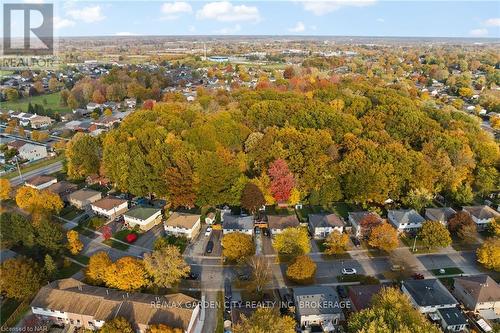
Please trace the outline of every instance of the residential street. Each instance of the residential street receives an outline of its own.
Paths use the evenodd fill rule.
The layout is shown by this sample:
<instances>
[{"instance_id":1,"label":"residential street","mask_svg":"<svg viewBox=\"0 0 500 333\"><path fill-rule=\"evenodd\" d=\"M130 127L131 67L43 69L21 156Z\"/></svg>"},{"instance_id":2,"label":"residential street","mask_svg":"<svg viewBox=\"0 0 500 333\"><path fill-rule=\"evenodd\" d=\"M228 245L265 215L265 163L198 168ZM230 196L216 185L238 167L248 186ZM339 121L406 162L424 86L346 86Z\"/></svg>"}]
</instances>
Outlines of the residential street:
<instances>
[{"instance_id":1,"label":"residential street","mask_svg":"<svg viewBox=\"0 0 500 333\"><path fill-rule=\"evenodd\" d=\"M22 172L22 180L19 176L13 177L10 181L10 182L12 186L16 186L20 185L26 181L26 180L39 175L45 175L54 173L59 171L62 170L63 165L62 161L59 161L52 164L44 166L40 168L26 172ZM17 169L16 171L16 175L17 173Z\"/></svg>"}]
</instances>

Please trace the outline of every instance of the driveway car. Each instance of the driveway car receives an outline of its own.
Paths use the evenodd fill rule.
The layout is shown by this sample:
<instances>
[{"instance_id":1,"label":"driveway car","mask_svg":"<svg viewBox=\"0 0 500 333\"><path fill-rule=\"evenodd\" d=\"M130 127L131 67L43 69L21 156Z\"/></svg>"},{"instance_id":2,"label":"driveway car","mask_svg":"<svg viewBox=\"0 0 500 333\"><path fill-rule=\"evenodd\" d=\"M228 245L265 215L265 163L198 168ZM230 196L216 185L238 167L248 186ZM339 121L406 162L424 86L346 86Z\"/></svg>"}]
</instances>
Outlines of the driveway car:
<instances>
[{"instance_id":1,"label":"driveway car","mask_svg":"<svg viewBox=\"0 0 500 333\"><path fill-rule=\"evenodd\" d=\"M357 274L357 273L356 269L352 268L343 268L342 270L342 274L345 275L352 275Z\"/></svg>"}]
</instances>

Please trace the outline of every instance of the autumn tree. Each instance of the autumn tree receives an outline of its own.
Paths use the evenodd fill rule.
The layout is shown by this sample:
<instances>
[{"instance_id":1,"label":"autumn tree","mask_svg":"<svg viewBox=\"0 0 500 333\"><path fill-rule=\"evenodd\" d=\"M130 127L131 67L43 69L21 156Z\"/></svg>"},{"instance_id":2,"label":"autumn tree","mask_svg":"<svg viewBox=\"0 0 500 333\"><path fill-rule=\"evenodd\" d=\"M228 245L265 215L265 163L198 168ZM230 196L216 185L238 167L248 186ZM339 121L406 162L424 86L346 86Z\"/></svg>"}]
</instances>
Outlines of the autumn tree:
<instances>
[{"instance_id":1,"label":"autumn tree","mask_svg":"<svg viewBox=\"0 0 500 333\"><path fill-rule=\"evenodd\" d=\"M197 187L196 176L194 172L192 163L186 155L175 159L175 165L166 169L165 176L166 184L171 204L173 208L182 207L190 208L194 207L196 199Z\"/></svg>"},{"instance_id":2,"label":"autumn tree","mask_svg":"<svg viewBox=\"0 0 500 333\"><path fill-rule=\"evenodd\" d=\"M368 242L370 246L389 252L397 248L399 243L398 240L398 234L396 230L390 224L386 223L382 223L382 224L374 228L373 229Z\"/></svg>"},{"instance_id":3,"label":"autumn tree","mask_svg":"<svg viewBox=\"0 0 500 333\"><path fill-rule=\"evenodd\" d=\"M32 216L34 222L38 224L42 217L57 213L63 208L63 203L59 196L47 190L38 190L34 188L26 186L23 186L16 191L16 203L20 208L29 212Z\"/></svg>"},{"instance_id":4,"label":"autumn tree","mask_svg":"<svg viewBox=\"0 0 500 333\"><path fill-rule=\"evenodd\" d=\"M0 216L0 224L1 236L0 238L2 246L4 246L8 248L15 245L21 244L25 247L29 248L35 246L35 231L33 225L29 222L27 218L20 214L16 213L2 213Z\"/></svg>"},{"instance_id":5,"label":"autumn tree","mask_svg":"<svg viewBox=\"0 0 500 333\"><path fill-rule=\"evenodd\" d=\"M179 282L180 280L188 275L190 271L190 266L185 261L178 247L173 245L168 245L156 250L151 253L146 253L144 256L144 267L149 275L151 276L154 284L159 287L169 288Z\"/></svg>"},{"instance_id":6,"label":"autumn tree","mask_svg":"<svg viewBox=\"0 0 500 333\"><path fill-rule=\"evenodd\" d=\"M146 331L146 333L183 333L184 331L183 329L179 328L173 328L164 324L153 324L155 325L150 325Z\"/></svg>"},{"instance_id":7,"label":"autumn tree","mask_svg":"<svg viewBox=\"0 0 500 333\"><path fill-rule=\"evenodd\" d=\"M348 249L349 237L346 233L341 233L335 230L328 235L324 243L324 245L326 248L325 253L330 255L343 253L347 251Z\"/></svg>"},{"instance_id":8,"label":"autumn tree","mask_svg":"<svg viewBox=\"0 0 500 333\"><path fill-rule=\"evenodd\" d=\"M64 247L64 234L63 229L61 225L50 220L46 218L45 217L35 225L35 231L36 235L35 240L38 245L45 249L49 252L53 254L60 254Z\"/></svg>"},{"instance_id":9,"label":"autumn tree","mask_svg":"<svg viewBox=\"0 0 500 333\"><path fill-rule=\"evenodd\" d=\"M293 188L294 188L295 184L294 176L290 171L288 165L284 159L278 159L269 165L268 173L271 180L270 187L271 192L277 202L286 202L289 198Z\"/></svg>"},{"instance_id":10,"label":"autumn tree","mask_svg":"<svg viewBox=\"0 0 500 333\"><path fill-rule=\"evenodd\" d=\"M106 280L106 276L108 268L112 266L112 262L109 256L106 252L97 252L90 257L88 265L85 271L85 276L91 283L96 284L105 284Z\"/></svg>"},{"instance_id":11,"label":"autumn tree","mask_svg":"<svg viewBox=\"0 0 500 333\"><path fill-rule=\"evenodd\" d=\"M27 259L23 257L8 259L1 264L0 269L0 274L2 278L0 280L0 293L9 298L13 298L19 300L24 300L35 294L39 290L42 280L39 268L31 259Z\"/></svg>"},{"instance_id":12,"label":"autumn tree","mask_svg":"<svg viewBox=\"0 0 500 333\"><path fill-rule=\"evenodd\" d=\"M359 224L361 238L369 238L370 235L372 230L383 223L383 221L377 214L373 213L369 213L364 216L361 220Z\"/></svg>"},{"instance_id":13,"label":"autumn tree","mask_svg":"<svg viewBox=\"0 0 500 333\"><path fill-rule=\"evenodd\" d=\"M144 267L144 264L142 260L127 256L119 259L106 269L105 278L105 282L108 287L114 288L127 291L132 291L137 290L148 284L147 273Z\"/></svg>"},{"instance_id":14,"label":"autumn tree","mask_svg":"<svg viewBox=\"0 0 500 333\"><path fill-rule=\"evenodd\" d=\"M223 250L223 256L230 261L240 261L245 259L251 256L255 253L255 246L253 241L252 236L243 233L237 232L233 232L223 236L221 243Z\"/></svg>"},{"instance_id":15,"label":"autumn tree","mask_svg":"<svg viewBox=\"0 0 500 333\"><path fill-rule=\"evenodd\" d=\"M459 211L451 217L448 221L447 226L449 230L452 234L457 232L461 228L465 225L475 225L475 224L471 216L471 215L464 211Z\"/></svg>"},{"instance_id":16,"label":"autumn tree","mask_svg":"<svg viewBox=\"0 0 500 333\"><path fill-rule=\"evenodd\" d=\"M306 228L296 227L294 228L285 228L282 232L275 236L275 238L273 242L273 246L278 253L282 256L289 258L294 258L301 255L308 254L310 251L310 243L308 234Z\"/></svg>"},{"instance_id":17,"label":"autumn tree","mask_svg":"<svg viewBox=\"0 0 500 333\"><path fill-rule=\"evenodd\" d=\"M441 332L439 328L427 320L418 310L414 309L408 297L397 289L388 287L383 289L371 299L371 307L359 311L352 314L348 322L348 332L416 332L437 333Z\"/></svg>"},{"instance_id":18,"label":"autumn tree","mask_svg":"<svg viewBox=\"0 0 500 333\"><path fill-rule=\"evenodd\" d=\"M106 101L105 97L99 90L95 90L93 93L92 97L92 101L98 104L101 104L105 102Z\"/></svg>"},{"instance_id":19,"label":"autumn tree","mask_svg":"<svg viewBox=\"0 0 500 333\"><path fill-rule=\"evenodd\" d=\"M135 333L135 331L130 323L123 317L116 317L114 318L106 321L103 326L99 329L99 333Z\"/></svg>"},{"instance_id":20,"label":"autumn tree","mask_svg":"<svg viewBox=\"0 0 500 333\"><path fill-rule=\"evenodd\" d=\"M496 237L492 237L485 240L481 247L477 251L477 260L487 268L492 269L496 271L500 271L500 239Z\"/></svg>"},{"instance_id":21,"label":"autumn tree","mask_svg":"<svg viewBox=\"0 0 500 333\"><path fill-rule=\"evenodd\" d=\"M250 317L242 316L242 320L234 328L234 333L257 333L270 332L291 333L295 333L295 328L296 324L294 319L289 316L281 316L275 309L269 308L257 308Z\"/></svg>"},{"instance_id":22,"label":"autumn tree","mask_svg":"<svg viewBox=\"0 0 500 333\"><path fill-rule=\"evenodd\" d=\"M452 241L450 234L447 228L443 224L438 221L425 221L422 225L418 235L423 245L430 249L438 247L443 248L451 245Z\"/></svg>"},{"instance_id":23,"label":"autumn tree","mask_svg":"<svg viewBox=\"0 0 500 333\"><path fill-rule=\"evenodd\" d=\"M474 223L474 225L466 224L467 225L463 225L457 230L456 235L463 243L468 244L472 244L476 242L478 234L477 233L477 227Z\"/></svg>"},{"instance_id":24,"label":"autumn tree","mask_svg":"<svg viewBox=\"0 0 500 333\"><path fill-rule=\"evenodd\" d=\"M316 272L316 268L317 268L316 264L310 257L306 255L302 255L295 258L293 262L289 265L286 271L286 276L292 281L301 284L309 284L313 282Z\"/></svg>"},{"instance_id":25,"label":"autumn tree","mask_svg":"<svg viewBox=\"0 0 500 333\"><path fill-rule=\"evenodd\" d=\"M0 200L6 200L10 198L11 185L9 180L4 178L1 178L0 181Z\"/></svg>"},{"instance_id":26,"label":"autumn tree","mask_svg":"<svg viewBox=\"0 0 500 333\"><path fill-rule=\"evenodd\" d=\"M250 268L252 272L251 277L251 282L249 286L250 290L261 294L265 286L271 281L272 277L272 271L271 266L267 258L263 256L257 255L258 256L253 256L248 259L247 263Z\"/></svg>"},{"instance_id":27,"label":"autumn tree","mask_svg":"<svg viewBox=\"0 0 500 333\"><path fill-rule=\"evenodd\" d=\"M44 264L43 269L46 277L48 278L52 278L55 274L57 271L57 267L52 257L48 254L46 254L44 258Z\"/></svg>"},{"instance_id":28,"label":"autumn tree","mask_svg":"<svg viewBox=\"0 0 500 333\"><path fill-rule=\"evenodd\" d=\"M99 174L100 161L101 145L98 138L82 133L78 133L67 143L65 155L67 162L67 172L69 177L73 179L80 179L92 174Z\"/></svg>"},{"instance_id":29,"label":"autumn tree","mask_svg":"<svg viewBox=\"0 0 500 333\"><path fill-rule=\"evenodd\" d=\"M259 187L255 184L249 181L245 186L242 193L241 200L241 206L246 209L252 213L256 213L257 210L265 204L265 199L263 194Z\"/></svg>"},{"instance_id":30,"label":"autumn tree","mask_svg":"<svg viewBox=\"0 0 500 333\"><path fill-rule=\"evenodd\" d=\"M78 231L70 230L66 233L68 243L67 246L71 254L76 255L81 252L84 246L79 237Z\"/></svg>"}]
</instances>

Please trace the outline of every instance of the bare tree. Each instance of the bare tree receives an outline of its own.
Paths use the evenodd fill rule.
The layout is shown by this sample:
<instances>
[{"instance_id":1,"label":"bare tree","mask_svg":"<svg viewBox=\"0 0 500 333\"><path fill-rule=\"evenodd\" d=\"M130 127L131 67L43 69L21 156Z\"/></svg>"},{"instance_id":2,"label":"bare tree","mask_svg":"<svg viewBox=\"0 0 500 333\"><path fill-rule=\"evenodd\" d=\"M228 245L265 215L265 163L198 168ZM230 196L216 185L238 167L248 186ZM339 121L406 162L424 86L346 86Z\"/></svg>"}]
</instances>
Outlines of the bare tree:
<instances>
[{"instance_id":1,"label":"bare tree","mask_svg":"<svg viewBox=\"0 0 500 333\"><path fill-rule=\"evenodd\" d=\"M252 275L251 282L249 286L252 290L258 292L256 293L261 294L264 288L270 281L272 277L271 266L269 262L265 257L261 256L254 256L248 259L248 265L252 270Z\"/></svg>"}]
</instances>

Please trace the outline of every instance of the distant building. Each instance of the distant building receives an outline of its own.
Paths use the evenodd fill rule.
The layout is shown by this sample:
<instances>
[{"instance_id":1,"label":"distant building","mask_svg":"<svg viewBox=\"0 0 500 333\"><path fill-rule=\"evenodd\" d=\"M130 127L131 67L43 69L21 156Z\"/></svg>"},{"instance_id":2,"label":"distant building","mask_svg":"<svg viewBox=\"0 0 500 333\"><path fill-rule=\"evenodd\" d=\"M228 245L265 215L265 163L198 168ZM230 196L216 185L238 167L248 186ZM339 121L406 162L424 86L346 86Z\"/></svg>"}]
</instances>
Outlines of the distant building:
<instances>
[{"instance_id":1,"label":"distant building","mask_svg":"<svg viewBox=\"0 0 500 333\"><path fill-rule=\"evenodd\" d=\"M325 238L334 231L339 231L337 232L342 233L344 229L344 221L339 217L335 214L331 213L332 214L308 214L308 227L314 238L319 239Z\"/></svg>"},{"instance_id":2,"label":"distant building","mask_svg":"<svg viewBox=\"0 0 500 333\"><path fill-rule=\"evenodd\" d=\"M435 312L439 309L456 307L459 303L457 301L438 279L425 279L421 280L407 280L402 282L401 290L409 297L414 307L422 313L431 313Z\"/></svg>"},{"instance_id":3,"label":"distant building","mask_svg":"<svg viewBox=\"0 0 500 333\"><path fill-rule=\"evenodd\" d=\"M38 190L42 190L47 188L56 183L57 183L57 178L52 176L45 175L41 175L32 178L26 181L25 185L34 188Z\"/></svg>"},{"instance_id":4,"label":"distant building","mask_svg":"<svg viewBox=\"0 0 500 333\"><path fill-rule=\"evenodd\" d=\"M388 210L388 219L391 224L400 232L415 232L419 230L422 226L422 225L425 220L420 214L413 209L409 209L405 210Z\"/></svg>"},{"instance_id":5,"label":"distant building","mask_svg":"<svg viewBox=\"0 0 500 333\"><path fill-rule=\"evenodd\" d=\"M60 196L61 200L65 202L69 202L68 195L71 193L77 190L77 185L66 181L62 181L53 184L46 189Z\"/></svg>"},{"instance_id":6,"label":"distant building","mask_svg":"<svg viewBox=\"0 0 500 333\"><path fill-rule=\"evenodd\" d=\"M104 323L118 317L124 317L130 322L136 332L145 333L151 324L164 324L170 327L179 328L186 333L200 332L203 323L201 314L202 310L198 300L186 295L178 293L169 295L154 295L120 291L106 288L87 285L77 280L70 278L62 280L57 280L41 287L36 296L31 303L31 310L34 315L43 320L49 320L58 324L84 328L95 331L102 327Z\"/></svg>"},{"instance_id":7,"label":"distant building","mask_svg":"<svg viewBox=\"0 0 500 333\"><path fill-rule=\"evenodd\" d=\"M143 231L147 231L162 221L162 216L161 209L149 207L136 207L123 214L125 223L128 227L133 228L137 226Z\"/></svg>"},{"instance_id":8,"label":"distant building","mask_svg":"<svg viewBox=\"0 0 500 333\"><path fill-rule=\"evenodd\" d=\"M47 127L51 125L53 121L50 117L36 115L36 116L29 119L31 128L36 129L46 128Z\"/></svg>"},{"instance_id":9,"label":"distant building","mask_svg":"<svg viewBox=\"0 0 500 333\"><path fill-rule=\"evenodd\" d=\"M128 200L108 196L92 203L91 206L92 211L98 215L103 216L109 219L113 218L121 214L125 213L128 209Z\"/></svg>"},{"instance_id":10,"label":"distant building","mask_svg":"<svg viewBox=\"0 0 500 333\"><path fill-rule=\"evenodd\" d=\"M101 199L101 192L87 189L82 189L72 193L68 195L68 200L71 204L79 209L84 209L89 208L91 204Z\"/></svg>"},{"instance_id":11,"label":"distant building","mask_svg":"<svg viewBox=\"0 0 500 333\"><path fill-rule=\"evenodd\" d=\"M20 140L17 140L7 143L7 147L10 149L17 149L19 157L25 160L31 161L35 161L41 159L46 158L48 155L46 146L42 145L35 144Z\"/></svg>"},{"instance_id":12,"label":"distant building","mask_svg":"<svg viewBox=\"0 0 500 333\"><path fill-rule=\"evenodd\" d=\"M287 228L291 228L300 226L300 222L295 214L291 215L267 215L268 221L268 227L270 232L273 236L281 233Z\"/></svg>"},{"instance_id":13,"label":"distant building","mask_svg":"<svg viewBox=\"0 0 500 333\"><path fill-rule=\"evenodd\" d=\"M471 217L476 224L478 232L485 230L488 225L496 218L500 217L500 213L499 213L492 208L486 205L481 205L479 206L466 206L462 207L463 211L467 212Z\"/></svg>"},{"instance_id":14,"label":"distant building","mask_svg":"<svg viewBox=\"0 0 500 333\"><path fill-rule=\"evenodd\" d=\"M201 215L197 214L182 213L178 212L174 212L166 221L164 225L165 231L168 234L185 237L189 239L193 239L199 232L201 228L201 223L200 221Z\"/></svg>"}]
</instances>

